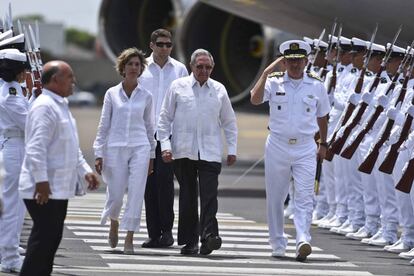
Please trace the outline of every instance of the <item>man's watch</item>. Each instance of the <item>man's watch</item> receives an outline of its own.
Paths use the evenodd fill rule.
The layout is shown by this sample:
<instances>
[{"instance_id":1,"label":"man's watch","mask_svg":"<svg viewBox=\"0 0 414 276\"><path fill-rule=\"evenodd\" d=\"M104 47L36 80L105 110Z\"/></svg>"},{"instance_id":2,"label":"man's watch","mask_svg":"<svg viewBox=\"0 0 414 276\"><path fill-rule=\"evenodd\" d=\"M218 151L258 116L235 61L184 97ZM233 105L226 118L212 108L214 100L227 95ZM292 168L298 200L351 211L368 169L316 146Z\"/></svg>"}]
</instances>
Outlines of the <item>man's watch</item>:
<instances>
[{"instance_id":1,"label":"man's watch","mask_svg":"<svg viewBox=\"0 0 414 276\"><path fill-rule=\"evenodd\" d=\"M319 145L324 147L327 148L328 148L328 143L326 142L319 142Z\"/></svg>"}]
</instances>

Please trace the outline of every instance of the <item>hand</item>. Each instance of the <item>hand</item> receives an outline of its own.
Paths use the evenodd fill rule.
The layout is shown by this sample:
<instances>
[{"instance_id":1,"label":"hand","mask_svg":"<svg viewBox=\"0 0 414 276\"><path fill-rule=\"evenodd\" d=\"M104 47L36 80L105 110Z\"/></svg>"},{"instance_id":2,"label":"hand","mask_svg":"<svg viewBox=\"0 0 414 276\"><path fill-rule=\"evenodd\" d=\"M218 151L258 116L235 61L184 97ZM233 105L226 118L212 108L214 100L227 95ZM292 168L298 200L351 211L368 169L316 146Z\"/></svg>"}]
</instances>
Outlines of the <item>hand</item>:
<instances>
[{"instance_id":1,"label":"hand","mask_svg":"<svg viewBox=\"0 0 414 276\"><path fill-rule=\"evenodd\" d=\"M280 63L285 60L283 56L280 56L267 67L264 69L264 73L266 76L273 72L276 65L281 65ZM278 69L281 71L284 71L284 66L282 66Z\"/></svg>"},{"instance_id":2,"label":"hand","mask_svg":"<svg viewBox=\"0 0 414 276\"><path fill-rule=\"evenodd\" d=\"M93 173L87 173L85 176L85 180L87 181L88 185L88 189L91 190L96 190L99 186L100 184L97 176Z\"/></svg>"},{"instance_id":3,"label":"hand","mask_svg":"<svg viewBox=\"0 0 414 276\"><path fill-rule=\"evenodd\" d=\"M42 205L47 203L49 199L49 195L52 194L50 190L49 182L47 181L43 181L45 182L40 182L36 183L36 185L33 197L36 201L36 203Z\"/></svg>"},{"instance_id":4,"label":"hand","mask_svg":"<svg viewBox=\"0 0 414 276\"><path fill-rule=\"evenodd\" d=\"M169 163L173 161L173 157L172 152L168 150L164 150L162 153L162 158L165 163Z\"/></svg>"},{"instance_id":5,"label":"hand","mask_svg":"<svg viewBox=\"0 0 414 276\"><path fill-rule=\"evenodd\" d=\"M101 158L96 158L95 163L95 169L98 174L101 175L102 171L103 163L103 159Z\"/></svg>"},{"instance_id":6,"label":"hand","mask_svg":"<svg viewBox=\"0 0 414 276\"><path fill-rule=\"evenodd\" d=\"M320 146L319 144L317 155L317 160L319 161L323 161L325 159L327 152L327 147L323 146Z\"/></svg>"},{"instance_id":7,"label":"hand","mask_svg":"<svg viewBox=\"0 0 414 276\"><path fill-rule=\"evenodd\" d=\"M227 158L227 165L229 166L233 165L236 161L237 158L236 155L228 155Z\"/></svg>"},{"instance_id":8,"label":"hand","mask_svg":"<svg viewBox=\"0 0 414 276\"><path fill-rule=\"evenodd\" d=\"M154 167L154 159L150 159L149 163L148 172L148 176L152 174L153 174L154 170L153 171Z\"/></svg>"}]
</instances>

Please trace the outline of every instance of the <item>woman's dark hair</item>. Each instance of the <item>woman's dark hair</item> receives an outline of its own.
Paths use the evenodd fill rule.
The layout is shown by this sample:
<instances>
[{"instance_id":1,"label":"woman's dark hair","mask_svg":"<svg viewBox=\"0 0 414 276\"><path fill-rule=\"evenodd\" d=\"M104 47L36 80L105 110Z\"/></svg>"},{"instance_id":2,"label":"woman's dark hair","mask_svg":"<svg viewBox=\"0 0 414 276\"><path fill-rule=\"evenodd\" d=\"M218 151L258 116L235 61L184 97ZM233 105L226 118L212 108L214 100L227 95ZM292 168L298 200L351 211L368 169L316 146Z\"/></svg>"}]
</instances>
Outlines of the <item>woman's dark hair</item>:
<instances>
[{"instance_id":1,"label":"woman's dark hair","mask_svg":"<svg viewBox=\"0 0 414 276\"><path fill-rule=\"evenodd\" d=\"M17 76L25 70L27 69L27 62L24 62L6 59L2 59L1 61L0 59L0 76L4 81L9 82L15 81L17 80Z\"/></svg>"}]
</instances>

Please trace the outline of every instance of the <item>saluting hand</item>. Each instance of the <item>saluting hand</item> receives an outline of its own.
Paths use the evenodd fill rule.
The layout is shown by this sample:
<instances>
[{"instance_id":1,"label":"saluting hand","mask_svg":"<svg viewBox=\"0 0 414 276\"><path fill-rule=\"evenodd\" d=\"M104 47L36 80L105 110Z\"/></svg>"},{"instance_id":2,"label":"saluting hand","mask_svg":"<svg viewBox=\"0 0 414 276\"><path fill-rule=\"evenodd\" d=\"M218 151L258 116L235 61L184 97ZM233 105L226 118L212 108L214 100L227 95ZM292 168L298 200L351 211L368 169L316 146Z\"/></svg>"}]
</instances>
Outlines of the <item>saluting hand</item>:
<instances>
[{"instance_id":1,"label":"saluting hand","mask_svg":"<svg viewBox=\"0 0 414 276\"><path fill-rule=\"evenodd\" d=\"M43 181L45 182L40 182L36 183L35 191L34 192L33 197L36 201L36 203L42 205L47 203L49 199L49 195L52 194L50 190L49 182L47 181Z\"/></svg>"},{"instance_id":2,"label":"saluting hand","mask_svg":"<svg viewBox=\"0 0 414 276\"><path fill-rule=\"evenodd\" d=\"M95 163L95 169L98 174L101 175L102 171L103 163L103 159L101 158L96 158Z\"/></svg>"},{"instance_id":3,"label":"saluting hand","mask_svg":"<svg viewBox=\"0 0 414 276\"><path fill-rule=\"evenodd\" d=\"M87 173L85 176L85 180L87 181L88 185L88 189L91 190L96 190L99 186L100 184L97 176L93 173Z\"/></svg>"},{"instance_id":4,"label":"saluting hand","mask_svg":"<svg viewBox=\"0 0 414 276\"><path fill-rule=\"evenodd\" d=\"M173 157L172 152L168 150L164 150L162 153L162 158L165 163L169 163L173 161Z\"/></svg>"},{"instance_id":5,"label":"saluting hand","mask_svg":"<svg viewBox=\"0 0 414 276\"><path fill-rule=\"evenodd\" d=\"M284 60L284 57L282 56L280 56L267 67L264 69L264 73L266 76L273 72L275 67L277 66L275 65L279 65L280 67L280 63ZM281 71L284 71L284 66L278 69Z\"/></svg>"},{"instance_id":6,"label":"saluting hand","mask_svg":"<svg viewBox=\"0 0 414 276\"><path fill-rule=\"evenodd\" d=\"M227 158L227 165L229 166L233 165L236 161L237 158L236 155L228 155Z\"/></svg>"}]
</instances>

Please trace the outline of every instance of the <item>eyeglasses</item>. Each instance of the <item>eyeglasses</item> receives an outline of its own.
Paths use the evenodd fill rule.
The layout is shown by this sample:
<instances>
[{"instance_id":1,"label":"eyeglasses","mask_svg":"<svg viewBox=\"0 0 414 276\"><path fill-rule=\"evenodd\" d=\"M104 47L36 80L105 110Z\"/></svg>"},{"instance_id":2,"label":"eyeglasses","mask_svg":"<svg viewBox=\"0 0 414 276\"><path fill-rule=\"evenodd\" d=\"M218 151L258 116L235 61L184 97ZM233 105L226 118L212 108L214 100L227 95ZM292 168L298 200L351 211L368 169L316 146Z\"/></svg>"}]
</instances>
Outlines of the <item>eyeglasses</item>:
<instances>
[{"instance_id":1,"label":"eyeglasses","mask_svg":"<svg viewBox=\"0 0 414 276\"><path fill-rule=\"evenodd\" d=\"M196 65L196 67L195 65L196 69L201 70L203 69L208 70L212 70L213 67L209 65Z\"/></svg>"},{"instance_id":2,"label":"eyeglasses","mask_svg":"<svg viewBox=\"0 0 414 276\"><path fill-rule=\"evenodd\" d=\"M173 42L155 42L155 45L160 48L164 47L164 46L168 48L171 48L173 44L171 43Z\"/></svg>"}]
</instances>

